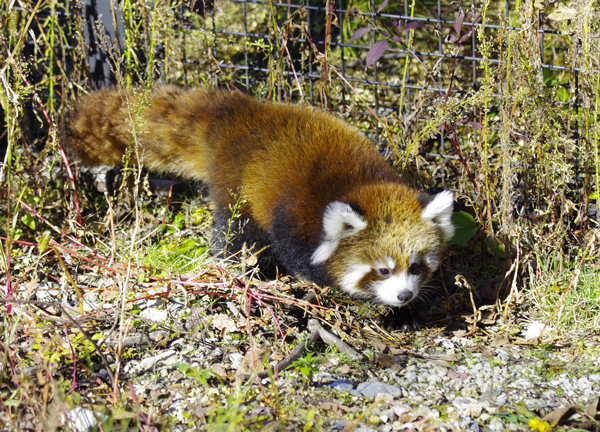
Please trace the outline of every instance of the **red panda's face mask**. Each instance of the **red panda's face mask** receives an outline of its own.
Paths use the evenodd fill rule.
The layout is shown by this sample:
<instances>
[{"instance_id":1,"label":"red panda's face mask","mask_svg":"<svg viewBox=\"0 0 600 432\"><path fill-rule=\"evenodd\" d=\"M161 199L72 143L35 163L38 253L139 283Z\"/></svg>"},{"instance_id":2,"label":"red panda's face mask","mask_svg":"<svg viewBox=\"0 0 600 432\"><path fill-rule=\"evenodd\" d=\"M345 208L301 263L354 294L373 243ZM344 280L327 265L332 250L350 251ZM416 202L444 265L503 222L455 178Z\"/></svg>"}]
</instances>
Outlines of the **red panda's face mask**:
<instances>
[{"instance_id":1,"label":"red panda's face mask","mask_svg":"<svg viewBox=\"0 0 600 432\"><path fill-rule=\"evenodd\" d=\"M336 283L349 294L370 299L391 307L404 306L417 297L421 286L426 282L438 266L445 242L452 237L454 230L451 220L453 205L453 193L441 192L423 207L414 198L403 196L397 199L387 197L364 212L358 212L349 205L341 202L333 202L328 205L323 218L323 240L312 256L313 264L324 263L336 279Z\"/></svg>"}]
</instances>

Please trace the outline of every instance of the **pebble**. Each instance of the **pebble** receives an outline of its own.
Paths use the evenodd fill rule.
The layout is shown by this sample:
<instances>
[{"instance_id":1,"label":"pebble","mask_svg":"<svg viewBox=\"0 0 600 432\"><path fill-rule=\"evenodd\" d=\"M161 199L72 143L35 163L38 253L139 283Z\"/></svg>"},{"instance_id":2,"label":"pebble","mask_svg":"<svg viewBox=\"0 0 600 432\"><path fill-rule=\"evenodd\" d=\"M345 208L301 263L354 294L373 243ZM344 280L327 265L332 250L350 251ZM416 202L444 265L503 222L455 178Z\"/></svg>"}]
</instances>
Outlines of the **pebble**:
<instances>
[{"instance_id":1,"label":"pebble","mask_svg":"<svg viewBox=\"0 0 600 432\"><path fill-rule=\"evenodd\" d=\"M478 353L463 353L461 359L449 368L443 368L429 361L414 357L408 359L407 364L400 370L385 369L372 371L375 380L359 383L353 391L353 382L340 379L329 384L330 388L340 391L347 391L366 397L376 397L381 394L391 395L401 406L393 405L379 415L368 413L378 418L382 424L375 423L374 417L365 420L376 430L398 430L397 422L405 429L408 423L402 423L403 415L423 411L430 418L454 419L457 430L502 432L512 430L526 430L527 424L506 422L496 414L516 412L517 404L524 404L531 411L546 414L562 406L575 405L585 409L600 392L600 374L575 374L571 371L554 375L552 381L539 371L544 370L545 360L533 357L504 348L497 348L493 350L493 358L483 356ZM443 415L431 406L444 406ZM447 340L439 338L436 342L443 346ZM460 342L452 340L455 345L460 346ZM377 405L383 410L386 405Z\"/></svg>"},{"instance_id":2,"label":"pebble","mask_svg":"<svg viewBox=\"0 0 600 432\"><path fill-rule=\"evenodd\" d=\"M107 416L103 414L87 409L78 406L62 414L62 421L65 426L76 432L85 432L97 426L99 422L103 421Z\"/></svg>"},{"instance_id":3,"label":"pebble","mask_svg":"<svg viewBox=\"0 0 600 432\"><path fill-rule=\"evenodd\" d=\"M138 362L133 361L127 364L125 368L124 372L128 374L137 375L143 371L148 370L152 368L160 362L164 362L166 364L171 364L175 362L178 356L175 350L170 349L165 351L164 351L155 356L147 357Z\"/></svg>"},{"instance_id":4,"label":"pebble","mask_svg":"<svg viewBox=\"0 0 600 432\"><path fill-rule=\"evenodd\" d=\"M369 397L375 397L380 394L386 394L395 397L401 396L402 392L400 388L392 385L380 382L374 381L376 382L366 382L359 384L356 390L364 396Z\"/></svg>"},{"instance_id":5,"label":"pebble","mask_svg":"<svg viewBox=\"0 0 600 432\"><path fill-rule=\"evenodd\" d=\"M158 309L153 307L149 307L139 313L140 316L149 320L153 322L162 322L168 319L168 311L163 309Z\"/></svg>"},{"instance_id":6,"label":"pebble","mask_svg":"<svg viewBox=\"0 0 600 432\"><path fill-rule=\"evenodd\" d=\"M349 391L354 389L354 385L350 380L344 379L340 379L328 384L329 387L335 389L339 391Z\"/></svg>"},{"instance_id":7,"label":"pebble","mask_svg":"<svg viewBox=\"0 0 600 432\"><path fill-rule=\"evenodd\" d=\"M490 422L488 427L490 431L495 432L501 432L505 430L504 424L500 418L494 417Z\"/></svg>"}]
</instances>

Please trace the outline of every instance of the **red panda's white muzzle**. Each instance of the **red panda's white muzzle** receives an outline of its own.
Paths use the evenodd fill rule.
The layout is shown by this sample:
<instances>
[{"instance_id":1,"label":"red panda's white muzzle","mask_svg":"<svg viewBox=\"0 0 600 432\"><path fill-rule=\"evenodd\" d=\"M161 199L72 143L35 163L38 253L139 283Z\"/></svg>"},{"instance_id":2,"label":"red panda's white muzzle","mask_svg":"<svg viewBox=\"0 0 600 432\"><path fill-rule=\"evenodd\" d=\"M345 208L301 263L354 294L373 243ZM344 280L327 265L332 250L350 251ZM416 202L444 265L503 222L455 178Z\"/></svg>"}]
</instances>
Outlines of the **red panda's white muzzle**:
<instances>
[{"instance_id":1,"label":"red panda's white muzzle","mask_svg":"<svg viewBox=\"0 0 600 432\"><path fill-rule=\"evenodd\" d=\"M423 279L423 275L417 275L411 274L407 271L402 271L383 280L375 282L369 288L379 302L388 306L403 306L417 297L419 293L419 289Z\"/></svg>"}]
</instances>

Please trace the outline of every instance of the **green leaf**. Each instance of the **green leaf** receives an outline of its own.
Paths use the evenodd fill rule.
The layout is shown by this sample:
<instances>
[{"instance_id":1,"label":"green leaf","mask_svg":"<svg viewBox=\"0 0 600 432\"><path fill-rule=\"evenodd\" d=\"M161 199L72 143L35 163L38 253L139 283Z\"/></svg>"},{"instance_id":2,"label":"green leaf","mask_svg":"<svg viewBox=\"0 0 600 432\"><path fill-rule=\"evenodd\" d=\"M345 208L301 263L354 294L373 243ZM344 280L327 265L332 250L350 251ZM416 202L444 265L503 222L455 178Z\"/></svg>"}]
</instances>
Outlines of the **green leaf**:
<instances>
[{"instance_id":1,"label":"green leaf","mask_svg":"<svg viewBox=\"0 0 600 432\"><path fill-rule=\"evenodd\" d=\"M564 87L559 87L556 92L556 98L558 101L567 102L569 98L569 94L568 90Z\"/></svg>"},{"instance_id":2,"label":"green leaf","mask_svg":"<svg viewBox=\"0 0 600 432\"><path fill-rule=\"evenodd\" d=\"M20 228L15 228L13 231L12 235L12 239L15 240L17 240L21 238L23 233L23 230Z\"/></svg>"},{"instance_id":3,"label":"green leaf","mask_svg":"<svg viewBox=\"0 0 600 432\"><path fill-rule=\"evenodd\" d=\"M35 219L29 214L25 214L21 217L21 221L29 228L33 230L35 230L36 225L35 223Z\"/></svg>"},{"instance_id":4,"label":"green leaf","mask_svg":"<svg viewBox=\"0 0 600 432\"><path fill-rule=\"evenodd\" d=\"M556 85L558 82L558 77L552 73L549 69L544 68L543 71L544 79L544 83L547 87L551 87Z\"/></svg>"},{"instance_id":5,"label":"green leaf","mask_svg":"<svg viewBox=\"0 0 600 432\"><path fill-rule=\"evenodd\" d=\"M173 224L175 227L181 230L185 228L186 223L185 219L185 215L179 214L177 214L174 219Z\"/></svg>"},{"instance_id":6,"label":"green leaf","mask_svg":"<svg viewBox=\"0 0 600 432\"><path fill-rule=\"evenodd\" d=\"M38 246L40 253L44 253L48 246L49 242L51 238L51 233L49 230L45 230L42 235L39 241Z\"/></svg>"},{"instance_id":7,"label":"green leaf","mask_svg":"<svg viewBox=\"0 0 600 432\"><path fill-rule=\"evenodd\" d=\"M506 255L505 245L496 238L491 239L487 239L486 242L487 247L488 251L491 255L496 255L500 258L505 259Z\"/></svg>"},{"instance_id":8,"label":"green leaf","mask_svg":"<svg viewBox=\"0 0 600 432\"><path fill-rule=\"evenodd\" d=\"M478 229L478 226L474 219L470 214L462 211L452 213L452 222L455 227L455 233L453 237L449 240L448 245L464 244L474 237Z\"/></svg>"}]
</instances>

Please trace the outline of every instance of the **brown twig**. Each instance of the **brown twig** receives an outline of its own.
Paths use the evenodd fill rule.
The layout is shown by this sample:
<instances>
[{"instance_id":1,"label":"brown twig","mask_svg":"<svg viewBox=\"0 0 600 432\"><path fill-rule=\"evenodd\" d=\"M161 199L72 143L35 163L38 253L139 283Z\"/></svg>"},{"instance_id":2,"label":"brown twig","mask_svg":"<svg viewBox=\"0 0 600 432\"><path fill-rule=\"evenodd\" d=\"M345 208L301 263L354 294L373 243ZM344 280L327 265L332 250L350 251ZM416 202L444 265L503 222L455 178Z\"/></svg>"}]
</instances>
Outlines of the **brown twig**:
<instances>
[{"instance_id":1,"label":"brown twig","mask_svg":"<svg viewBox=\"0 0 600 432\"><path fill-rule=\"evenodd\" d=\"M54 246L51 246L57 257L66 275L71 283L72 287L73 287L77 294L79 299L79 303L80 313L82 314L84 313L83 306L83 296L81 292L74 282L73 278L72 278L68 269L57 250Z\"/></svg>"},{"instance_id":2,"label":"brown twig","mask_svg":"<svg viewBox=\"0 0 600 432\"><path fill-rule=\"evenodd\" d=\"M503 316L503 320L506 322L507 317L509 308L511 303L514 295L516 302L520 301L519 295L518 288L516 284L519 268L520 256L520 247L517 241L516 248L517 254L514 262L510 269L512 270L514 266L514 273L511 287L509 295L506 301L506 305L504 309ZM500 291L498 289L498 294Z\"/></svg>"},{"instance_id":3,"label":"brown twig","mask_svg":"<svg viewBox=\"0 0 600 432\"><path fill-rule=\"evenodd\" d=\"M272 368L258 373L259 378L265 378L280 371L287 369L291 364L299 358L306 349L319 338L326 344L336 346L340 352L346 353L351 360L358 360L364 358L358 351L351 347L336 336L322 327L318 320L314 319L308 319L308 328L311 332L306 339L295 347L285 358Z\"/></svg>"}]
</instances>

